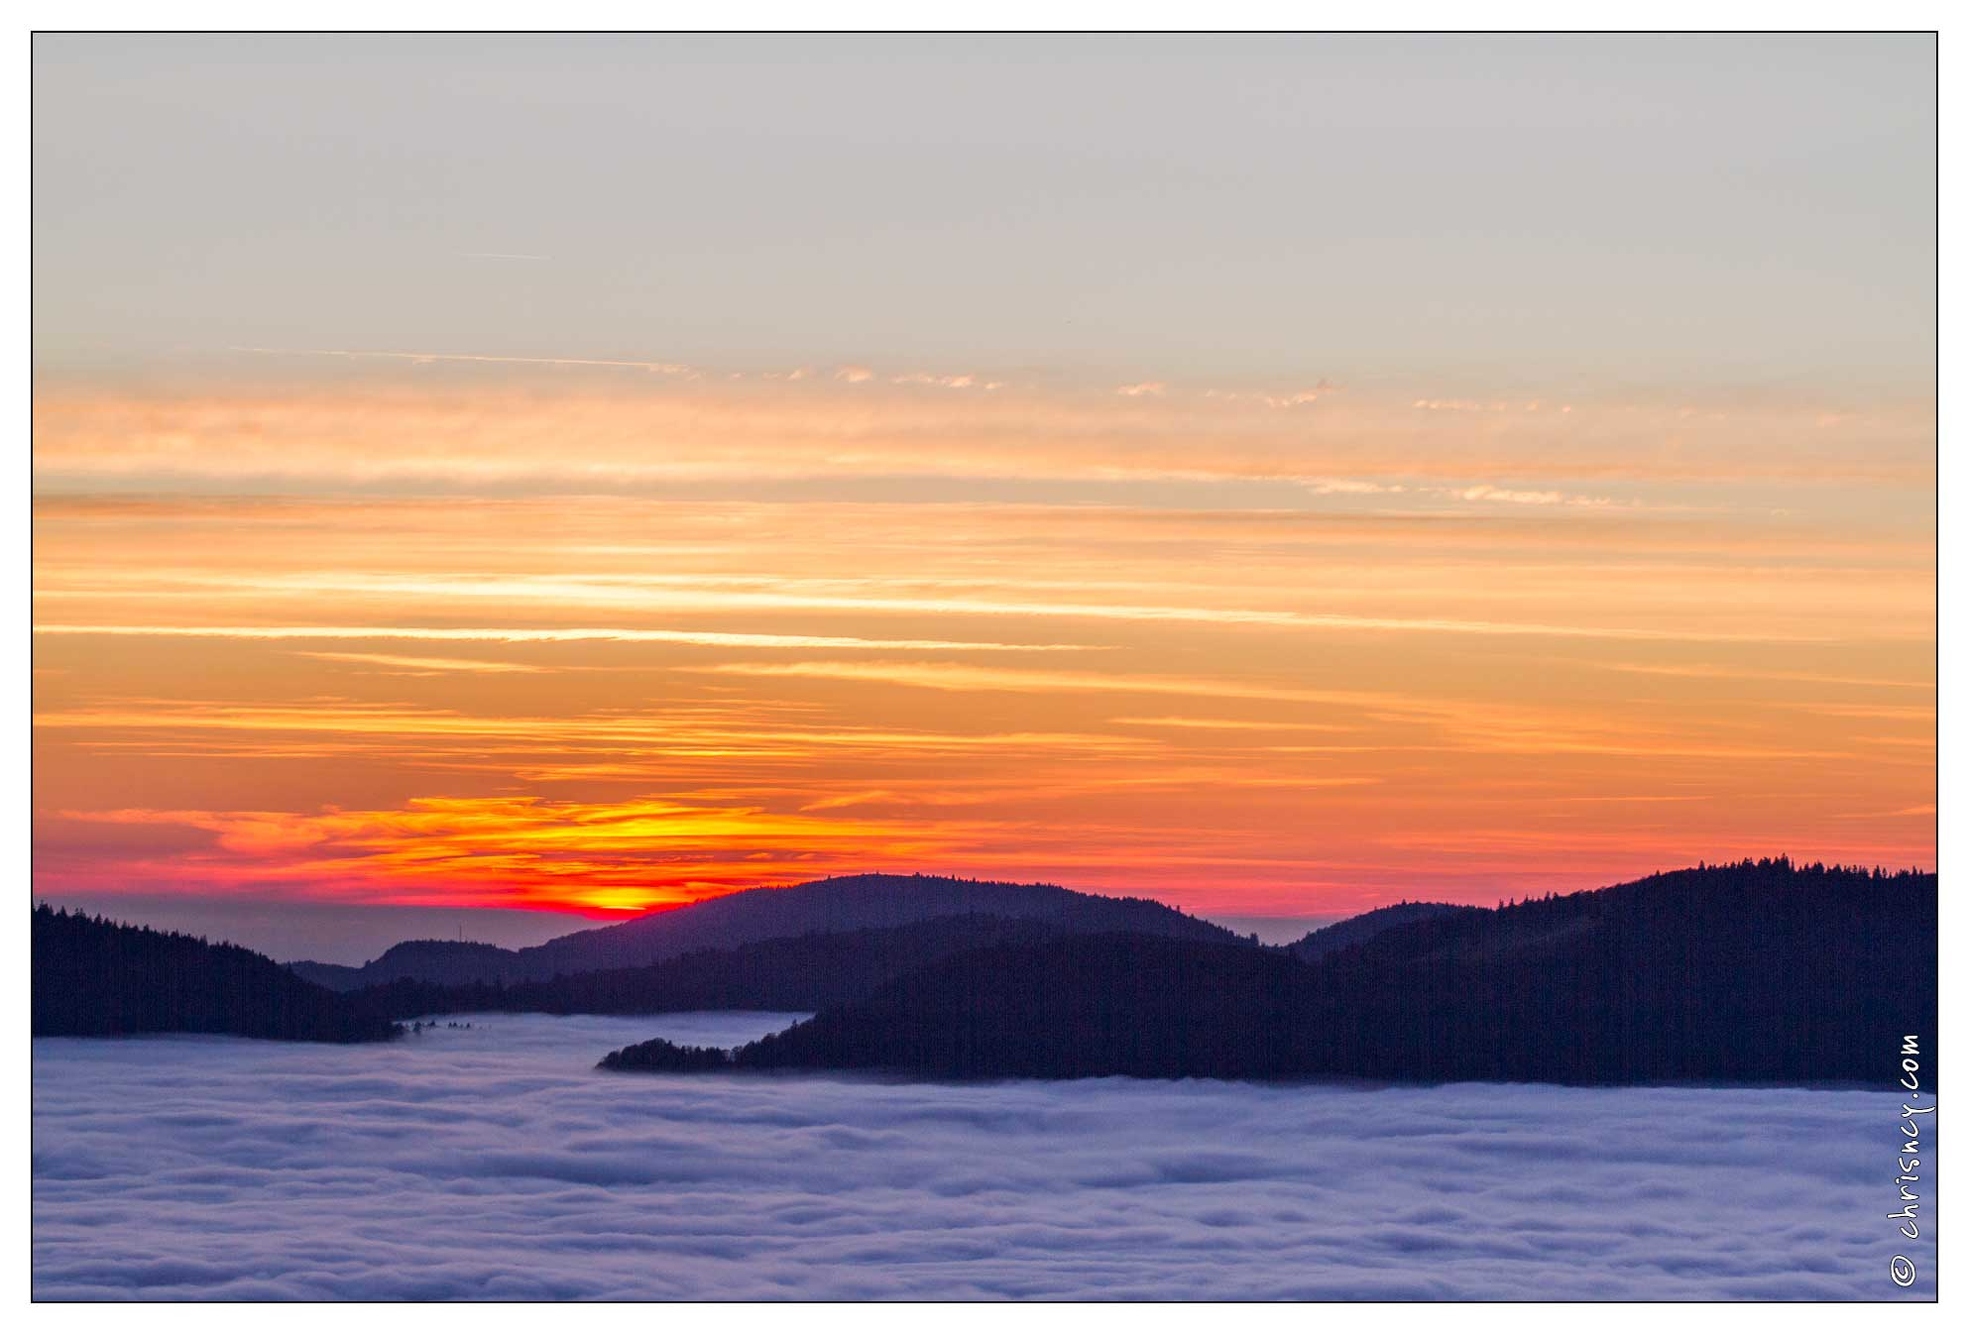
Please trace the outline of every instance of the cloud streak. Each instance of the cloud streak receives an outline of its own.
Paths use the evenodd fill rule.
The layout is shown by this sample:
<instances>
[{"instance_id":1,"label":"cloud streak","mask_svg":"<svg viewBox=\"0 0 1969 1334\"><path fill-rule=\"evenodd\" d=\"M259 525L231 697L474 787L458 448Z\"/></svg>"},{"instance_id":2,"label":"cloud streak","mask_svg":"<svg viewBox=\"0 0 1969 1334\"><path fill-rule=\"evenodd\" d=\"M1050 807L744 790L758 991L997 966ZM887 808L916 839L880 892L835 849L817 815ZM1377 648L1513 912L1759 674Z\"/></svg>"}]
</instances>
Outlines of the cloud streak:
<instances>
[{"instance_id":1,"label":"cloud streak","mask_svg":"<svg viewBox=\"0 0 1969 1334\"><path fill-rule=\"evenodd\" d=\"M296 655L314 660L380 667L425 673L459 672L496 674L514 672L529 673L545 670L537 666L472 659L403 656L383 654L299 651Z\"/></svg>"},{"instance_id":2,"label":"cloud streak","mask_svg":"<svg viewBox=\"0 0 1969 1334\"><path fill-rule=\"evenodd\" d=\"M1757 402L1696 414L1673 402L1585 402L1568 411L1420 411L1399 400L1356 393L1330 401L1298 391L1249 397L1185 395L1151 379L1101 393L1023 388L982 373L838 367L829 375L715 372L674 361L568 357L513 357L450 352L327 350L304 355L422 369L419 378L316 387L151 394L87 392L52 384L36 391L35 470L38 487L73 491L111 480L313 488L325 484L408 489L526 484L582 492L698 482L921 477L1065 482L1298 483L1353 479L1429 482L1448 505L1463 490L1582 493L1612 481L1707 502L1716 481L1815 486L1846 482L1925 487L1933 470L1932 404L1887 402L1822 427L1819 402ZM441 374L480 366L508 371L519 383L458 385ZM568 382L556 371L582 368L639 374Z\"/></svg>"},{"instance_id":3,"label":"cloud streak","mask_svg":"<svg viewBox=\"0 0 1969 1334\"><path fill-rule=\"evenodd\" d=\"M313 349L288 349L242 346L227 350L257 355L332 358L351 360L403 361L418 365L445 363L545 367L584 367L638 370L670 376L697 376L702 372L681 363L589 358L504 356L446 352L425 352L381 350ZM541 256L484 254L469 257L509 259L545 259Z\"/></svg>"},{"instance_id":4,"label":"cloud streak","mask_svg":"<svg viewBox=\"0 0 1969 1334\"><path fill-rule=\"evenodd\" d=\"M104 625L36 624L36 635L259 640L392 640L477 643L548 644L605 642L679 644L742 648L842 648L905 651L1018 652L1067 652L1087 647L1073 644L1025 644L959 640L874 639L862 637L633 628L363 626L155 625ZM378 661L375 655L317 654L313 657ZM531 670L526 668L494 665L482 670Z\"/></svg>"}]
</instances>

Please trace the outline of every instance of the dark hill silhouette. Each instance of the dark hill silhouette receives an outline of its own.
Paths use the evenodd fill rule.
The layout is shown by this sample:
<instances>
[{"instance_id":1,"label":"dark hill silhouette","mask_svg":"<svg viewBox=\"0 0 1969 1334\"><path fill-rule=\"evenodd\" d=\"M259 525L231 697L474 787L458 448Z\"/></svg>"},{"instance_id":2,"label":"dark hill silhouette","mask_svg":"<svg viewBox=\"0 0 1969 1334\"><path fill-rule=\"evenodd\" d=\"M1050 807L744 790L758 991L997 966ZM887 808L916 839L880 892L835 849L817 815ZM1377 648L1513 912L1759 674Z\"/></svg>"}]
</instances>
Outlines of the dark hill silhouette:
<instances>
[{"instance_id":1,"label":"dark hill silhouette","mask_svg":"<svg viewBox=\"0 0 1969 1334\"><path fill-rule=\"evenodd\" d=\"M738 1068L882 1069L955 1077L1190 1076L1530 1080L1576 1083L1857 1080L1878 1084L1896 1071L1901 1035L1936 1030L1936 876L1795 865L1783 858L1671 873L1608 889L1409 921L1308 965L1287 952L1124 933L1005 943L949 957L732 1054Z\"/></svg>"},{"instance_id":2,"label":"dark hill silhouette","mask_svg":"<svg viewBox=\"0 0 1969 1334\"><path fill-rule=\"evenodd\" d=\"M827 1009L788 1031L739 1048L733 1057L740 1068L812 1067L889 1069L933 1076L1066 1078L1113 1074L1166 1078L1272 1076L1294 1072L1298 1013L1306 1008L1306 967L1283 952L1210 942L1180 941L1129 934L1063 937L1033 945L1004 944L958 955L903 977L866 1000Z\"/></svg>"},{"instance_id":3,"label":"dark hill silhouette","mask_svg":"<svg viewBox=\"0 0 1969 1334\"><path fill-rule=\"evenodd\" d=\"M607 1054L599 1064L603 1069L647 1072L692 1073L710 1071L729 1071L732 1067L732 1054L725 1049L679 1045L660 1037Z\"/></svg>"},{"instance_id":4,"label":"dark hill silhouette","mask_svg":"<svg viewBox=\"0 0 1969 1334\"><path fill-rule=\"evenodd\" d=\"M753 889L566 936L518 951L432 942L403 944L356 970L305 962L289 965L299 975L343 991L409 977L444 983L519 982L612 969L641 967L697 950L731 948L766 939L902 925L942 917L973 915L1049 922L1064 931L1082 933L1121 931L1199 940L1235 940L1234 932L1148 899L1100 897L1045 884L1014 884L936 876L868 874L827 879L790 887Z\"/></svg>"},{"instance_id":5,"label":"dark hill silhouette","mask_svg":"<svg viewBox=\"0 0 1969 1334\"><path fill-rule=\"evenodd\" d=\"M1305 962L1314 962L1342 948L1362 942L1390 928L1427 918L1479 911L1475 909L1445 903L1404 901L1374 909L1315 930L1285 948Z\"/></svg>"},{"instance_id":6,"label":"dark hill silhouette","mask_svg":"<svg viewBox=\"0 0 1969 1334\"><path fill-rule=\"evenodd\" d=\"M490 944L432 939L401 942L359 968L311 961L295 961L285 966L308 981L341 992L409 979L437 982L464 983L496 979L510 974L516 953Z\"/></svg>"},{"instance_id":7,"label":"dark hill silhouette","mask_svg":"<svg viewBox=\"0 0 1969 1334\"><path fill-rule=\"evenodd\" d=\"M396 1020L431 1014L489 1011L608 1014L643 1014L708 1009L810 1011L863 998L898 977L949 956L988 945L1011 942L1035 943L1061 934L1050 922L966 915L882 928L782 937L723 950L697 950L647 967L583 973L544 981L446 986L405 979L347 994L351 1003Z\"/></svg>"},{"instance_id":8,"label":"dark hill silhouette","mask_svg":"<svg viewBox=\"0 0 1969 1334\"><path fill-rule=\"evenodd\" d=\"M1034 943L1065 934L1055 921L974 915L940 917L898 926L777 937L728 949L697 950L645 967L579 973L535 981L444 984L422 981L425 960L455 957L463 969L503 950L438 941L399 944L369 967L394 979L349 993L372 1011L400 1020L428 1014L482 1011L633 1014L700 1009L816 1010L860 999L911 970L964 951L1000 943ZM1331 925L1288 948L1300 953L1314 941L1318 957L1395 925L1429 916L1478 911L1449 905L1404 903Z\"/></svg>"},{"instance_id":9,"label":"dark hill silhouette","mask_svg":"<svg viewBox=\"0 0 1969 1334\"><path fill-rule=\"evenodd\" d=\"M221 1033L251 1037L330 1042L380 1041L398 1032L394 1024L359 1009L343 997L298 978L269 958L231 944L212 944L190 936L125 925L41 905L34 910L32 932L32 1033L37 1036L98 1036L168 1032Z\"/></svg>"}]
</instances>

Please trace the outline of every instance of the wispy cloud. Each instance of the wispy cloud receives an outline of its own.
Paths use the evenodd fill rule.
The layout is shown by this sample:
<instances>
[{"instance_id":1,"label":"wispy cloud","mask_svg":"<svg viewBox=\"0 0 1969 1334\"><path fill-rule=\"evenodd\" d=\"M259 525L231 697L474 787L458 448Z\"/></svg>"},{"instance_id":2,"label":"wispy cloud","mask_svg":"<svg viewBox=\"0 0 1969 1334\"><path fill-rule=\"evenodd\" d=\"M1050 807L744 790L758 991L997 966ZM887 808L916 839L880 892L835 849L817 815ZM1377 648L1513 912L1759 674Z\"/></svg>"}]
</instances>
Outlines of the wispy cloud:
<instances>
[{"instance_id":1,"label":"wispy cloud","mask_svg":"<svg viewBox=\"0 0 1969 1334\"><path fill-rule=\"evenodd\" d=\"M1317 495L1375 495L1404 493L1408 488L1404 485L1359 478L1320 478L1308 480L1305 484L1308 490Z\"/></svg>"},{"instance_id":2,"label":"wispy cloud","mask_svg":"<svg viewBox=\"0 0 1969 1334\"><path fill-rule=\"evenodd\" d=\"M201 603L282 593L317 598L337 596L564 609L584 606L613 613L743 612L796 611L892 614L1272 627L1330 631L1381 631L1428 634L1710 643L1751 642L1815 642L1825 635L1776 626L1742 630L1684 623L1664 626L1435 616L1371 615L1206 603L1179 605L1123 601L1112 587L1087 586L1078 591L1108 593L1109 601L1041 599L1031 587L1015 590L1027 596L968 595L898 580L861 591L837 591L840 581L714 576L685 577L592 575L584 578L472 577L311 574L179 578L179 592L154 585L144 591L155 606L174 598ZM790 647L825 636L766 636L702 631L652 630L512 631L512 636L633 639L768 646L778 639ZM79 622L57 622L50 633L78 633L89 627ZM70 595L50 588L43 600L57 603ZM874 648L882 641L856 640L852 646ZM114 629L148 632L145 627L125 625ZM967 647L975 641L941 641ZM910 641L886 641L897 648Z\"/></svg>"},{"instance_id":3,"label":"wispy cloud","mask_svg":"<svg viewBox=\"0 0 1969 1334\"><path fill-rule=\"evenodd\" d=\"M1592 480L1618 478L1660 489L1734 477L1819 485L1843 479L1925 485L1933 464L1927 417L1906 404L1868 414L1864 434L1815 431L1810 404L1688 420L1661 404L1629 411L1487 413L1480 423L1358 393L1307 412L1252 412L1246 403L1197 395L1108 395L1019 389L980 373L837 367L829 378L723 374L664 360L500 356L451 352L265 349L262 355L511 367L516 380L472 387L434 375L429 386L381 377L379 383L320 390L192 395L84 394L52 386L35 395L36 485L70 490L96 478L197 479L209 487L234 479L373 487L556 485L589 493L678 481L922 477L1099 483L1384 480L1392 469L1413 485L1588 494ZM569 378L549 373L581 366L636 374ZM1807 429L1815 436L1809 451L1779 445Z\"/></svg>"},{"instance_id":4,"label":"wispy cloud","mask_svg":"<svg viewBox=\"0 0 1969 1334\"><path fill-rule=\"evenodd\" d=\"M1087 646L1055 643L1029 644L958 640L865 638L861 637L637 628L333 626L36 624L34 634L54 636L120 636L254 640L387 640L506 643L582 643L586 642L669 643L741 648L840 648L900 651L1042 652L1080 651ZM409 663L411 659L386 659L377 655L320 653L307 656L361 661ZM488 665L483 670L533 670L529 668ZM451 660L423 659L424 663Z\"/></svg>"},{"instance_id":5,"label":"wispy cloud","mask_svg":"<svg viewBox=\"0 0 1969 1334\"><path fill-rule=\"evenodd\" d=\"M909 386L927 386L958 390L973 389L996 390L1004 387L1003 382L985 379L971 374L939 374L923 372L912 372L889 377L891 384Z\"/></svg>"},{"instance_id":6,"label":"wispy cloud","mask_svg":"<svg viewBox=\"0 0 1969 1334\"><path fill-rule=\"evenodd\" d=\"M1860 675L1797 671L1791 669L1709 663L1644 663L1589 660L1588 665L1604 670L1644 675L1715 680L1737 680L1763 682L1786 682L1931 691L1936 688L1935 681Z\"/></svg>"},{"instance_id":7,"label":"wispy cloud","mask_svg":"<svg viewBox=\"0 0 1969 1334\"><path fill-rule=\"evenodd\" d=\"M1288 409L1309 406L1318 402L1324 393L1331 392L1332 386L1323 380L1314 389L1275 392L1206 390L1203 397L1234 403L1256 403L1272 409Z\"/></svg>"},{"instance_id":8,"label":"wispy cloud","mask_svg":"<svg viewBox=\"0 0 1969 1334\"><path fill-rule=\"evenodd\" d=\"M1344 732L1357 729L1349 725L1337 723L1313 723L1280 719L1237 719L1164 716L1160 717L1116 717L1109 721L1117 725L1206 730L1268 733L1298 731Z\"/></svg>"},{"instance_id":9,"label":"wispy cloud","mask_svg":"<svg viewBox=\"0 0 1969 1334\"><path fill-rule=\"evenodd\" d=\"M229 351L259 355L305 357L325 357L358 360L404 361L419 364L456 363L479 363L547 367L588 367L630 369L675 376L695 376L703 373L687 364L668 362L566 357L536 357L413 351L329 349L291 349L245 346L234 346ZM537 258L512 255L506 258Z\"/></svg>"},{"instance_id":10,"label":"wispy cloud","mask_svg":"<svg viewBox=\"0 0 1969 1334\"><path fill-rule=\"evenodd\" d=\"M1488 484L1480 484L1449 492L1457 498L1468 501L1484 501L1523 505L1553 505L1604 506L1612 503L1608 498L1568 494L1558 490L1530 490L1499 487Z\"/></svg>"},{"instance_id":11,"label":"wispy cloud","mask_svg":"<svg viewBox=\"0 0 1969 1334\"><path fill-rule=\"evenodd\" d=\"M474 901L626 912L690 900L711 887L738 888L736 876L785 882L810 876L796 867L774 874L767 862L784 859L840 863L859 846L924 844L908 831L840 817L824 820L756 808L712 807L645 799L599 804L496 798L419 798L396 810L330 810L311 815L279 811L216 811L149 809L59 812L61 819L93 823L174 826L210 832L219 853L284 880L365 883L381 896L414 894L419 887ZM207 856L201 868L214 877L226 877L225 865ZM765 859L732 857L732 844L772 855Z\"/></svg>"},{"instance_id":12,"label":"wispy cloud","mask_svg":"<svg viewBox=\"0 0 1969 1334\"><path fill-rule=\"evenodd\" d=\"M298 651L295 655L316 660L374 666L426 673L460 672L493 674L538 672L546 669L533 665L470 659L401 656L380 654L310 651Z\"/></svg>"}]
</instances>

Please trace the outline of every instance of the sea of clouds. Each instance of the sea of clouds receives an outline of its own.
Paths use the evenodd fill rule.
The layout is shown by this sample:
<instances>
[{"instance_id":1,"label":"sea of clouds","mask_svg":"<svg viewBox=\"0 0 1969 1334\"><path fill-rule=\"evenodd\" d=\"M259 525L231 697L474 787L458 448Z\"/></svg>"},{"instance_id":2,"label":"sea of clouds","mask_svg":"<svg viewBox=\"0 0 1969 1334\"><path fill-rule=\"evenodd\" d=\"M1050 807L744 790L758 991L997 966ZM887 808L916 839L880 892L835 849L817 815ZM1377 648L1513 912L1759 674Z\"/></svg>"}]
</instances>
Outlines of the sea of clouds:
<instances>
[{"instance_id":1,"label":"sea of clouds","mask_svg":"<svg viewBox=\"0 0 1969 1334\"><path fill-rule=\"evenodd\" d=\"M1933 1295L1933 1194L1924 1186L1919 1243L1894 1234L1900 1098L1884 1079L1882 1090L1572 1089L1525 1085L1386 1087L1113 1080L943 1084L795 1075L671 1076L602 1073L591 1068L605 1051L653 1036L724 1046L785 1025L798 1016L679 1015L640 1019L491 1015L384 1046L338 1047L179 1036L122 1040L36 1039L33 1044L33 1292L36 1299L129 1298L1883 1298ZM1896 1253L1918 1267L1910 1289L1888 1280Z\"/></svg>"}]
</instances>

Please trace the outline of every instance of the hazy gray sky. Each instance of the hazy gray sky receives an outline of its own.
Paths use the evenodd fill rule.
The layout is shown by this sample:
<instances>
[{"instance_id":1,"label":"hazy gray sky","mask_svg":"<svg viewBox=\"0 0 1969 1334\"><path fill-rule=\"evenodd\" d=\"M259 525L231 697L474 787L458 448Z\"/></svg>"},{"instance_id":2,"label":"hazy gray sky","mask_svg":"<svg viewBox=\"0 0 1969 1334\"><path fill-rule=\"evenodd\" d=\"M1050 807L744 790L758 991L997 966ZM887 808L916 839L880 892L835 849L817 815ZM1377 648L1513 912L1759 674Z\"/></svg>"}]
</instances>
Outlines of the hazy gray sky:
<instances>
[{"instance_id":1,"label":"hazy gray sky","mask_svg":"<svg viewBox=\"0 0 1969 1334\"><path fill-rule=\"evenodd\" d=\"M1221 37L1217 38L203 37L54 36L34 41L36 349L44 372L245 362L232 345L689 360L736 367L867 360L977 370L1509 381L1853 380L1900 387L1926 384L1934 358L1934 41L1929 37Z\"/></svg>"}]
</instances>

